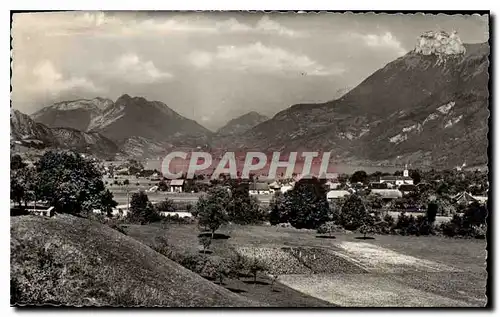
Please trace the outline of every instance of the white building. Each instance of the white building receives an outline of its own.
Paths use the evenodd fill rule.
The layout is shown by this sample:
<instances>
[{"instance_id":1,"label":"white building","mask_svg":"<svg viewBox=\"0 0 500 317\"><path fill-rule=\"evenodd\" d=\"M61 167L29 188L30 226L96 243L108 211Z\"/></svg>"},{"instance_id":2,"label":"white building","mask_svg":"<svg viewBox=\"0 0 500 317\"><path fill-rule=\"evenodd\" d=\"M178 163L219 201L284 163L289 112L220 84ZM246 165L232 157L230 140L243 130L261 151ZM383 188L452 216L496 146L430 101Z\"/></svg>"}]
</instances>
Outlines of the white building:
<instances>
[{"instance_id":1,"label":"white building","mask_svg":"<svg viewBox=\"0 0 500 317\"><path fill-rule=\"evenodd\" d=\"M345 190L330 190L327 194L327 199L330 200L338 199L343 198L350 195L351 194L349 191Z\"/></svg>"},{"instance_id":2,"label":"white building","mask_svg":"<svg viewBox=\"0 0 500 317\"><path fill-rule=\"evenodd\" d=\"M184 190L185 179L175 179L175 180L171 180L169 185L170 187L170 192L175 193L182 193Z\"/></svg>"}]
</instances>

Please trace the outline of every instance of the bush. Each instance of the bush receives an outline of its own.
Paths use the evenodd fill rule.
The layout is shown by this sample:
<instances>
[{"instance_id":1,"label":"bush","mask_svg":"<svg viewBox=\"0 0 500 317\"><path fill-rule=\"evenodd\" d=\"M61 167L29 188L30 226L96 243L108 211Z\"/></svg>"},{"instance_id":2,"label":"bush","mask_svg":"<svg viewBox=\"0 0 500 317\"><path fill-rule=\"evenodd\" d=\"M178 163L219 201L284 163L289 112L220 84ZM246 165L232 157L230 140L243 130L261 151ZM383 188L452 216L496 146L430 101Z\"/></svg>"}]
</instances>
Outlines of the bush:
<instances>
[{"instance_id":1,"label":"bush","mask_svg":"<svg viewBox=\"0 0 500 317\"><path fill-rule=\"evenodd\" d=\"M327 234L330 236L335 232L339 230L339 227L332 221L330 221L323 224L317 229L317 233L320 234Z\"/></svg>"}]
</instances>

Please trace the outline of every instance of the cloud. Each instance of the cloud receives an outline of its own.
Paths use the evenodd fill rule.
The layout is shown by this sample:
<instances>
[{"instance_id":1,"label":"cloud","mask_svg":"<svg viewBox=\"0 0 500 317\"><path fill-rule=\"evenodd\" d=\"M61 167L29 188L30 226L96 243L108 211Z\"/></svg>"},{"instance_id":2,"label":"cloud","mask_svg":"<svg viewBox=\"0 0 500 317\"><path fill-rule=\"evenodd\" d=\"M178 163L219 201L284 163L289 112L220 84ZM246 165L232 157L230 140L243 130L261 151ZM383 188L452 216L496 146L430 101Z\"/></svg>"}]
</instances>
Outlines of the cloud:
<instances>
[{"instance_id":1,"label":"cloud","mask_svg":"<svg viewBox=\"0 0 500 317\"><path fill-rule=\"evenodd\" d=\"M253 44L238 47L234 46L218 46L216 52L212 53L204 51L196 51L190 54L188 58L190 63L194 66L199 68L218 67L238 71L250 71L264 73L298 73L303 75L322 76L338 75L344 72L344 68L338 65L330 67L326 67L311 59L305 55L295 54L278 47L268 47L258 42Z\"/></svg>"},{"instance_id":2,"label":"cloud","mask_svg":"<svg viewBox=\"0 0 500 317\"><path fill-rule=\"evenodd\" d=\"M272 20L267 16L263 16L258 22L255 29L265 32L271 33L275 33L281 35L292 37L295 37L304 35L304 33L302 32L295 31L291 29L287 28Z\"/></svg>"},{"instance_id":3,"label":"cloud","mask_svg":"<svg viewBox=\"0 0 500 317\"><path fill-rule=\"evenodd\" d=\"M112 15L102 12L58 12L54 13L15 14L14 28L25 32L42 32L48 36L57 36L88 35L105 37L112 36L142 36L149 34L166 34L185 33L218 34L239 33L281 35L279 36L295 37L304 35L304 33L290 29L273 20L265 14L255 25L241 23L235 18L230 18L222 21L211 19L198 19L194 16L171 16L164 18L138 18L126 13Z\"/></svg>"},{"instance_id":4,"label":"cloud","mask_svg":"<svg viewBox=\"0 0 500 317\"><path fill-rule=\"evenodd\" d=\"M390 32L387 32L383 34L367 34L353 33L349 34L349 37L353 37L361 40L364 45L376 49L387 49L393 51L398 56L406 54L407 50L403 47L401 42Z\"/></svg>"},{"instance_id":5,"label":"cloud","mask_svg":"<svg viewBox=\"0 0 500 317\"><path fill-rule=\"evenodd\" d=\"M136 54L128 53L117 58L111 65L112 66L104 70L105 74L111 75L111 76L133 84L145 84L159 82L170 79L174 76L170 73L162 71L156 67L152 61L145 61L140 59Z\"/></svg>"},{"instance_id":6,"label":"cloud","mask_svg":"<svg viewBox=\"0 0 500 317\"><path fill-rule=\"evenodd\" d=\"M73 90L84 90L90 92L98 92L102 90L95 86L93 82L84 77L73 76L66 78L55 68L51 61L45 60L35 66L32 71L34 82L28 85L29 90L53 96L56 96L65 92ZM22 72L23 66L20 67Z\"/></svg>"}]
</instances>

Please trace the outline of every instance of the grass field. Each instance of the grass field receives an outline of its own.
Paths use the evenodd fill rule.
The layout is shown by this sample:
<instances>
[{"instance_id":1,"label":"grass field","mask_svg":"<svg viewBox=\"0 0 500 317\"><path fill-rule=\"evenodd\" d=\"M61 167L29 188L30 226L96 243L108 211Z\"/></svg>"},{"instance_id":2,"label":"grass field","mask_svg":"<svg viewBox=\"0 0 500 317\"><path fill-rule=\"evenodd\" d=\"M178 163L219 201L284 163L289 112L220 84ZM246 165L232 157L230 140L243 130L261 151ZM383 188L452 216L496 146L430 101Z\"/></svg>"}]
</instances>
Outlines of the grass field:
<instances>
[{"instance_id":1,"label":"grass field","mask_svg":"<svg viewBox=\"0 0 500 317\"><path fill-rule=\"evenodd\" d=\"M317 306L318 302L313 302L311 298L322 300L318 303L344 306L429 306L433 307L464 306L484 306L486 302L485 240L452 239L436 236L425 237L405 236L377 236L372 240L360 240L357 234L336 234L336 239L318 239L315 231L265 226L248 226L228 225L219 231L231 237L225 240L215 240L210 248L216 256L233 252L246 253L272 262L270 273L279 274L278 284L283 296L273 292L267 284L271 280L263 275L259 276L264 285L251 285L258 288L259 297L272 298L267 304L289 306L298 301L307 306ZM144 226L130 225L125 228L127 234L147 244L154 243L154 239L159 236L167 237L170 245L181 250L200 251L197 236L199 232L195 225L168 225L166 229L154 224ZM239 292L236 288L241 287L236 280L230 280L228 284L232 291ZM245 289L239 294L252 298L251 292ZM291 288L297 293L289 294Z\"/></svg>"}]
</instances>

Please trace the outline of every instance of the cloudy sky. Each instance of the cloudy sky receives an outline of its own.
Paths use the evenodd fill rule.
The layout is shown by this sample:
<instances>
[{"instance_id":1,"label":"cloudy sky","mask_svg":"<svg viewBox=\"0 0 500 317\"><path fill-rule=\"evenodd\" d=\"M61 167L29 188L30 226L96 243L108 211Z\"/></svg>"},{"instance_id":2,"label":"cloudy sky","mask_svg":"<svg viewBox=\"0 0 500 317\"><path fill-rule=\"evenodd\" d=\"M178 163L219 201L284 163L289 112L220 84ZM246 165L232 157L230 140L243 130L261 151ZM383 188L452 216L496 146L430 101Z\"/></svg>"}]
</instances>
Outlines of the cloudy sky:
<instances>
[{"instance_id":1,"label":"cloudy sky","mask_svg":"<svg viewBox=\"0 0 500 317\"><path fill-rule=\"evenodd\" d=\"M80 98L107 97L114 100L124 93L164 102L171 108L211 129L217 129L230 119L252 110L270 116L296 103L328 101L337 97L339 91L354 87L373 72L413 49L417 36L428 30L456 30L464 43L475 43L488 41L488 24L486 16L338 14L287 14L235 13L113 12L65 12L61 13L26 13L14 15L12 29L13 63L12 94L13 106L26 113L32 113L53 102Z\"/></svg>"}]
</instances>

